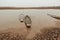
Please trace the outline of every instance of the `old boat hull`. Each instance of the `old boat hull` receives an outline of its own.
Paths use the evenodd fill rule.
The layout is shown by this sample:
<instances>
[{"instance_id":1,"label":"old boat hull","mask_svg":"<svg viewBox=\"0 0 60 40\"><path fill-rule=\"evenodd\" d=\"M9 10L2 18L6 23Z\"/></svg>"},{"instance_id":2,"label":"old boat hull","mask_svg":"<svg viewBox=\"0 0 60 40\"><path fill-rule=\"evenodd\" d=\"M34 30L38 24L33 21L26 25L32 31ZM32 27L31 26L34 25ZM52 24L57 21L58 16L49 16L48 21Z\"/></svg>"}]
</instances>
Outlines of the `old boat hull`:
<instances>
[{"instance_id":1,"label":"old boat hull","mask_svg":"<svg viewBox=\"0 0 60 40\"><path fill-rule=\"evenodd\" d=\"M27 28L31 28L31 19L27 14L24 19L24 22Z\"/></svg>"}]
</instances>

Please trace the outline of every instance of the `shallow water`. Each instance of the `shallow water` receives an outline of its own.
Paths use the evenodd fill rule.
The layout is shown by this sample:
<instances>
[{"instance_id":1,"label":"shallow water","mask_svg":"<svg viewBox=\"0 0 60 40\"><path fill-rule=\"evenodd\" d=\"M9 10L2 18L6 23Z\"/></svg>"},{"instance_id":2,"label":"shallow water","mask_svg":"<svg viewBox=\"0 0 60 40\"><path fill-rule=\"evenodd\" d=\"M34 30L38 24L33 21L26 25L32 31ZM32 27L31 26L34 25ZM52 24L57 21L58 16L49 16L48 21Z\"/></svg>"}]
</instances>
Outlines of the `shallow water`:
<instances>
[{"instance_id":1,"label":"shallow water","mask_svg":"<svg viewBox=\"0 0 60 40\"><path fill-rule=\"evenodd\" d=\"M31 31L30 29L29 32L30 30L29 36L26 37L31 37L31 35L33 35L35 33L40 31L40 29L44 28L55 27L59 27L60 25L60 20L57 20L47 15L48 14L53 14L59 16L60 16L60 10L48 9L42 9L36 10L30 9L32 10L27 9L25 10L0 10L0 30L10 29L11 28L16 28L13 30L17 30L22 31L25 29L26 29L26 28L25 24L20 22L19 20L19 16L20 14L29 15L32 21Z\"/></svg>"}]
</instances>

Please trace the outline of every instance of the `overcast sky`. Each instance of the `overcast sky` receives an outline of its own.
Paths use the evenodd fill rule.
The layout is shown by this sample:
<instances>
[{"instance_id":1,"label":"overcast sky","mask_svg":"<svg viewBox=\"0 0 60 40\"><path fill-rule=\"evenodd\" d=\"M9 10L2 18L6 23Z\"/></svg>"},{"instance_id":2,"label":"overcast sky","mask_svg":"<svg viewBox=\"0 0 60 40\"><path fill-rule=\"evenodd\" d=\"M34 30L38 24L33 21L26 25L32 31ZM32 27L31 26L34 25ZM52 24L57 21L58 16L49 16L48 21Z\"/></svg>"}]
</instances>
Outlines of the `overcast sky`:
<instances>
[{"instance_id":1,"label":"overcast sky","mask_svg":"<svg viewBox=\"0 0 60 40\"><path fill-rule=\"evenodd\" d=\"M22 7L34 7L47 6L60 6L60 0L0 0L0 6L9 6Z\"/></svg>"}]
</instances>

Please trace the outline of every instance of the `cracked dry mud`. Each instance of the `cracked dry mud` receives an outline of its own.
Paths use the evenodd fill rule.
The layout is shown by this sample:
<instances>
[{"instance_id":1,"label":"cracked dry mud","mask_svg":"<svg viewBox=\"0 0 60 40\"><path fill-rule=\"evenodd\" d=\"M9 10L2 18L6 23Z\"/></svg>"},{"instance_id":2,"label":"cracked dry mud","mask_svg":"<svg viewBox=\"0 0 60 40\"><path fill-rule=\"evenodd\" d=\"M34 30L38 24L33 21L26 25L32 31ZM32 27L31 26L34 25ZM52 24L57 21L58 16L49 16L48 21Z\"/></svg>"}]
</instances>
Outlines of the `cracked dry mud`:
<instances>
[{"instance_id":1,"label":"cracked dry mud","mask_svg":"<svg viewBox=\"0 0 60 40\"><path fill-rule=\"evenodd\" d=\"M10 32L6 32L8 33L0 33L0 40L25 40L23 36L24 35L14 34Z\"/></svg>"},{"instance_id":2,"label":"cracked dry mud","mask_svg":"<svg viewBox=\"0 0 60 40\"><path fill-rule=\"evenodd\" d=\"M52 28L50 29L44 30L44 33L43 31L41 35L41 33L37 33L32 39L33 40L60 40L59 37L60 39L60 28Z\"/></svg>"},{"instance_id":3,"label":"cracked dry mud","mask_svg":"<svg viewBox=\"0 0 60 40\"><path fill-rule=\"evenodd\" d=\"M59 37L60 39L60 28L53 28L49 29L43 29L42 33L36 33L35 36L31 39L27 39L30 40L60 40ZM10 32L2 32L4 33L0 33L0 40L27 40L26 37L25 38L23 34L22 34Z\"/></svg>"}]
</instances>

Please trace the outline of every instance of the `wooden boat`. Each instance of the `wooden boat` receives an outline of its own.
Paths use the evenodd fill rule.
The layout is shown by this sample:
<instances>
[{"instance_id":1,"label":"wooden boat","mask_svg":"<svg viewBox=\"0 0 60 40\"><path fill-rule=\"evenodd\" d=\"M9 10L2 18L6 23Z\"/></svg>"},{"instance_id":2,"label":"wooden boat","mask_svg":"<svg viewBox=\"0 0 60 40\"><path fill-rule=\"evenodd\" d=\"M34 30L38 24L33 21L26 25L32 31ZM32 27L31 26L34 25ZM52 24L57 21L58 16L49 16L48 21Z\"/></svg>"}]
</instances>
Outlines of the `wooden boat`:
<instances>
[{"instance_id":1,"label":"wooden boat","mask_svg":"<svg viewBox=\"0 0 60 40\"><path fill-rule=\"evenodd\" d=\"M19 17L20 22L23 22L24 16L23 14L20 14Z\"/></svg>"},{"instance_id":2,"label":"wooden boat","mask_svg":"<svg viewBox=\"0 0 60 40\"><path fill-rule=\"evenodd\" d=\"M56 19L60 19L60 16L53 15L51 14L47 14L50 16Z\"/></svg>"},{"instance_id":3,"label":"wooden boat","mask_svg":"<svg viewBox=\"0 0 60 40\"><path fill-rule=\"evenodd\" d=\"M27 14L24 19L24 22L27 28L31 28L31 19Z\"/></svg>"}]
</instances>

